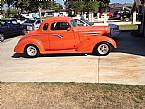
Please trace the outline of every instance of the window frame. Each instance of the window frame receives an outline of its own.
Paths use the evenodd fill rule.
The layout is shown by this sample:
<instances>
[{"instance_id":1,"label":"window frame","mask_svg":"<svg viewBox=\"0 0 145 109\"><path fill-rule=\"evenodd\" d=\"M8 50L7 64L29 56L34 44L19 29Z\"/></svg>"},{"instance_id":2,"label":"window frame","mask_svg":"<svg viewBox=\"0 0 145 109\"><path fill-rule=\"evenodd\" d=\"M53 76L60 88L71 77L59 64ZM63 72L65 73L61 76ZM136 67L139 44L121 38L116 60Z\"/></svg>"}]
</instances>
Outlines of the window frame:
<instances>
[{"instance_id":1,"label":"window frame","mask_svg":"<svg viewBox=\"0 0 145 109\"><path fill-rule=\"evenodd\" d=\"M68 30L68 28L71 28L71 26L70 23L68 21L56 21L51 23L50 29L51 31L65 31ZM54 26L54 23L56 25L57 23L67 23L68 24L68 28L67 29L54 29L54 27L53 27L53 29L52 29L52 26ZM56 23L56 24L55 23Z\"/></svg>"}]
</instances>

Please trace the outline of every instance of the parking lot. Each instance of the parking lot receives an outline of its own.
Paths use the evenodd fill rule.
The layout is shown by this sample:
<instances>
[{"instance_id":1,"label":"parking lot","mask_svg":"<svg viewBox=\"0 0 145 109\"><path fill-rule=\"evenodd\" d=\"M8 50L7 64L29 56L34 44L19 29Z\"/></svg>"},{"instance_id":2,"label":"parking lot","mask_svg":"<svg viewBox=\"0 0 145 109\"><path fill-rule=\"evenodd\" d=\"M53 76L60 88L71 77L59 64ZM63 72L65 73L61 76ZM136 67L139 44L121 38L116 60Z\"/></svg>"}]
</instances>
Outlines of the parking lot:
<instances>
[{"instance_id":1,"label":"parking lot","mask_svg":"<svg viewBox=\"0 0 145 109\"><path fill-rule=\"evenodd\" d=\"M123 32L125 33L121 33L121 35L117 40L118 44L118 48L111 52L108 56L102 57L90 55L78 54L67 54L51 55L47 55L36 58L29 59L21 57L17 57L14 53L13 50L16 44L20 38L21 36L5 40L3 43L0 43L0 81L5 82L74 82L103 83L111 83L120 84L141 85L145 85L145 53L144 49L145 45L145 39L143 38L135 37L131 36L130 32Z\"/></svg>"}]
</instances>

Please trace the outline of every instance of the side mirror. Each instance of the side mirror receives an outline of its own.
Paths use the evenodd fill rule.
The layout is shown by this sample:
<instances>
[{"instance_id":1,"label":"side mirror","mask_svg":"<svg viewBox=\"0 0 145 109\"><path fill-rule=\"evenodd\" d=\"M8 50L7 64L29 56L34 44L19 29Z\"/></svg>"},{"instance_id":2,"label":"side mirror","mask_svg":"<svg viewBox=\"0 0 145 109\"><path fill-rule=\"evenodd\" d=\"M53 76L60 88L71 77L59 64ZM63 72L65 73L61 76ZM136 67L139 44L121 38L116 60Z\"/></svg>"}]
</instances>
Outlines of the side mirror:
<instances>
[{"instance_id":1,"label":"side mirror","mask_svg":"<svg viewBox=\"0 0 145 109\"><path fill-rule=\"evenodd\" d=\"M69 27L68 26L67 31L70 31L72 29Z\"/></svg>"}]
</instances>

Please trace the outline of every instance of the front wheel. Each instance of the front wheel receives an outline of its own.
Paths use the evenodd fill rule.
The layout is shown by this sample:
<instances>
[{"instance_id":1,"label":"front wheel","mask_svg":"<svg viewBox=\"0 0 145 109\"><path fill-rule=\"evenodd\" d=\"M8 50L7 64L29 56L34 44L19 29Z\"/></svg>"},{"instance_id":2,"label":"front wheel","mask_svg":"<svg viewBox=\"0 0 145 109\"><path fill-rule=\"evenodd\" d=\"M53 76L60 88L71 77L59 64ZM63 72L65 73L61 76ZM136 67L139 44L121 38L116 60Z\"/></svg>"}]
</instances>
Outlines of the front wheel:
<instances>
[{"instance_id":1,"label":"front wheel","mask_svg":"<svg viewBox=\"0 0 145 109\"><path fill-rule=\"evenodd\" d=\"M24 29L25 30L22 30L21 34L24 35L28 32Z\"/></svg>"},{"instance_id":2,"label":"front wheel","mask_svg":"<svg viewBox=\"0 0 145 109\"><path fill-rule=\"evenodd\" d=\"M101 43L95 46L94 50L94 54L97 55L101 56L105 56L109 54L111 50L111 47L109 43L105 42L104 42L102 43Z\"/></svg>"},{"instance_id":3,"label":"front wheel","mask_svg":"<svg viewBox=\"0 0 145 109\"><path fill-rule=\"evenodd\" d=\"M3 34L0 34L0 42L3 42L4 40L5 39Z\"/></svg>"},{"instance_id":4,"label":"front wheel","mask_svg":"<svg viewBox=\"0 0 145 109\"><path fill-rule=\"evenodd\" d=\"M32 45L27 45L29 46L26 46L24 51L25 57L32 57L33 58L38 56L39 54L39 50L36 46Z\"/></svg>"}]
</instances>

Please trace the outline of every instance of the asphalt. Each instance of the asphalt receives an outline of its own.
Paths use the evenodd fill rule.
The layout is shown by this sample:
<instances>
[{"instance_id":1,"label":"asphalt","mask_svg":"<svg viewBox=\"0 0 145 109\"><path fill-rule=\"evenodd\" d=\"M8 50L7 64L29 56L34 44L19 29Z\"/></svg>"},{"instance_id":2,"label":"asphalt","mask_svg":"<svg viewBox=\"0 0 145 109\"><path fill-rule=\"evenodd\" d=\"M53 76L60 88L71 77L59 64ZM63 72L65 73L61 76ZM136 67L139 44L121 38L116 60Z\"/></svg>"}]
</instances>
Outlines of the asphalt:
<instances>
[{"instance_id":1,"label":"asphalt","mask_svg":"<svg viewBox=\"0 0 145 109\"><path fill-rule=\"evenodd\" d=\"M118 44L118 48L114 50L107 56L102 57L90 55L78 54L68 54L48 55L42 56L37 58L29 59L17 56L18 55L14 54L13 50L20 37L17 37L9 39L2 43L0 43L0 81L5 82L72 82L99 83L111 83L116 84L139 85L145 85L145 50L144 52L145 46L145 38L137 37L133 37L130 32L123 32L116 40Z\"/></svg>"}]
</instances>

